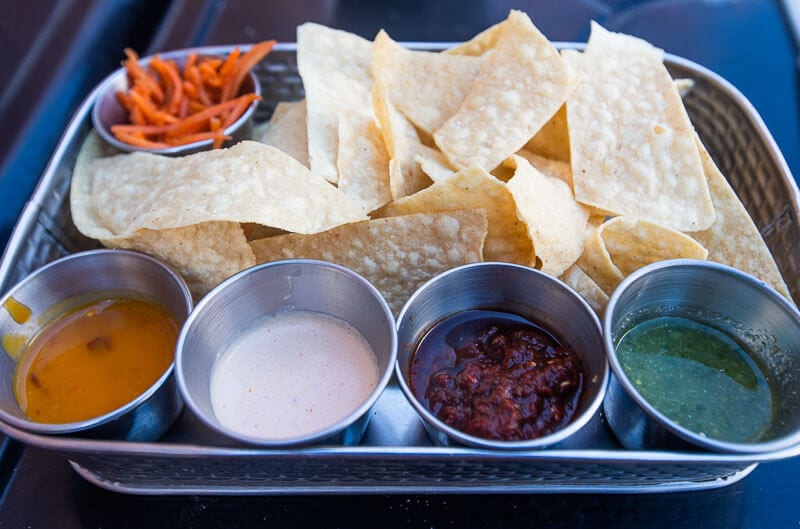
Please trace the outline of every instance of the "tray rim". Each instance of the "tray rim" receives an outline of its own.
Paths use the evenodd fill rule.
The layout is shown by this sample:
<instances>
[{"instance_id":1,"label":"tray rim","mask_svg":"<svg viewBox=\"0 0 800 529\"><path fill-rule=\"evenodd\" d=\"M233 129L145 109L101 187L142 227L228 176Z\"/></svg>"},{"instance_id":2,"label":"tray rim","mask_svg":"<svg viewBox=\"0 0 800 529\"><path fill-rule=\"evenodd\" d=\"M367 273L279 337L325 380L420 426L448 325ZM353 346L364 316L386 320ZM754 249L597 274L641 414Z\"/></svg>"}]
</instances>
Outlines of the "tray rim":
<instances>
[{"instance_id":1,"label":"tray rim","mask_svg":"<svg viewBox=\"0 0 800 529\"><path fill-rule=\"evenodd\" d=\"M605 494L649 494L698 491L727 487L742 480L755 470L758 464L754 463L727 476L705 481L685 481L654 485L616 485L612 484L596 485L528 485L516 484L470 486L460 485L441 488L419 485L405 485L379 489L373 486L341 485L330 486L286 487L271 486L267 487L221 486L212 489L199 487L153 487L133 486L104 479L77 463L69 461L70 465L78 475L93 485L118 493L145 496L165 495L233 495L250 496L267 495L282 496L319 494L338 495L371 494L528 494L533 492L541 494L589 494L601 492Z\"/></svg>"},{"instance_id":2,"label":"tray rim","mask_svg":"<svg viewBox=\"0 0 800 529\"><path fill-rule=\"evenodd\" d=\"M772 461L800 455L800 444L780 450L758 454L721 454L710 452L683 452L615 449L555 449L528 451L495 451L461 447L399 446L310 447L294 449L270 450L243 446L229 447L202 445L188 443L134 442L46 436L23 431L0 421L0 431L12 438L33 446L61 453L113 455L124 456L222 457L231 458L264 457L277 459L346 457L356 459L381 457L391 459L420 458L440 459L457 457L463 460L478 461L482 460L531 461L624 464L663 464L744 465L738 472L711 482L688 481L684 484L621 486L612 487L615 492L663 492L673 490L694 490L727 485L745 477L758 463ZM90 92L72 116L31 196L24 206L0 260L0 293L13 286L6 285L12 266L18 258L27 235L35 225L61 161L66 156L71 141L85 125L104 79ZM776 142L752 103L733 85L718 74L691 60L665 52L664 62L692 72L728 95L760 132L766 148L776 163L795 218L800 218L800 191ZM78 474L97 485L120 492L146 494L148 490L134 487L129 490L120 483L109 483L76 463L70 462ZM413 49L439 51L456 44L451 42L403 42L404 46ZM570 486L546 485L538 487L557 492L597 492L598 485ZM226 53L231 51L236 45L189 47L197 53ZM331 492L347 493L347 489L358 492L386 492L372 487L342 486ZM583 49L586 43L568 42L553 42L558 49ZM296 43L278 43L274 51L296 52ZM181 488L174 492L181 494L203 492ZM414 492L422 489L411 486L398 492ZM324 492L324 487L309 487L307 491ZM442 491L458 491L459 487L443 487ZM152 493L164 493L164 488L155 488ZM239 44L240 49L248 49L251 44ZM531 487L522 486L520 492L530 491ZM468 487L461 487L476 492L488 492ZM213 494L225 493L222 489L214 489ZM305 490L291 488L289 494ZM424 492L432 492L431 487L425 487Z\"/></svg>"}]
</instances>

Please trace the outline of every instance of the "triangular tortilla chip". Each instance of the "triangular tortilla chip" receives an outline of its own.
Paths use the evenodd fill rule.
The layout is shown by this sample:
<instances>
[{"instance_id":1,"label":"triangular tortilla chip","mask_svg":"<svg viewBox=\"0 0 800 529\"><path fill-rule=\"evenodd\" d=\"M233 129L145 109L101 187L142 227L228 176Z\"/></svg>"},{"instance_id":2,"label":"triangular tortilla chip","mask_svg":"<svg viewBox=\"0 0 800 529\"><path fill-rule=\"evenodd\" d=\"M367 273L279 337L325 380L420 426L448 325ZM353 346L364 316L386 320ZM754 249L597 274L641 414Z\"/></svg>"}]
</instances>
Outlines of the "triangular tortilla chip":
<instances>
[{"instance_id":1,"label":"triangular tortilla chip","mask_svg":"<svg viewBox=\"0 0 800 529\"><path fill-rule=\"evenodd\" d=\"M202 152L178 158L173 158L140 152L95 160L86 172L74 174L73 186L83 186L90 191L90 204L111 236L120 237L129 235L143 228L155 230L194 225L201 222L216 221L249 222L300 233L312 233L325 230L337 225L364 219L365 214L337 189L321 178L312 174L296 160L278 149L253 141L243 141L230 148ZM86 234L91 237L102 239L108 237Z\"/></svg>"},{"instance_id":2,"label":"triangular tortilla chip","mask_svg":"<svg viewBox=\"0 0 800 529\"><path fill-rule=\"evenodd\" d=\"M455 168L462 169L476 164L491 171L511 154L521 149L558 110L575 87L575 79L570 69L553 46L523 12L511 11L507 20L501 24L495 45L485 55L469 92L456 113L434 133L434 141Z\"/></svg>"},{"instance_id":3,"label":"triangular tortilla chip","mask_svg":"<svg viewBox=\"0 0 800 529\"><path fill-rule=\"evenodd\" d=\"M512 156L510 162L515 169L514 176L506 183L515 200L518 217L525 222L530 237L533 241L537 257L541 260L543 272L556 276L560 275L578 259L583 251L584 237L589 215L588 210L576 202L569 186L561 180L544 175L532 166L522 157Z\"/></svg>"},{"instance_id":4,"label":"triangular tortilla chip","mask_svg":"<svg viewBox=\"0 0 800 529\"><path fill-rule=\"evenodd\" d=\"M560 277L561 280L576 291L590 306L599 316L603 316L609 297L597 284L594 280L590 277L576 264L567 269Z\"/></svg>"},{"instance_id":5,"label":"triangular tortilla chip","mask_svg":"<svg viewBox=\"0 0 800 529\"><path fill-rule=\"evenodd\" d=\"M488 234L484 248L484 257L488 260L509 262L533 266L535 259L533 245L528 235L526 225L517 217L514 199L506 185L479 167L472 167L443 180L436 182L431 186L415 194L389 204L374 213L372 217L383 217L430 211L445 211L457 209L482 208L486 210L489 220Z\"/></svg>"},{"instance_id":6,"label":"triangular tortilla chip","mask_svg":"<svg viewBox=\"0 0 800 529\"><path fill-rule=\"evenodd\" d=\"M748 273L769 284L788 299L792 299L787 286L770 252L753 221L724 176L720 171L699 139L696 138L717 217L712 226L705 230L689 234L707 248L709 260L729 265Z\"/></svg>"},{"instance_id":7,"label":"triangular tortilla chip","mask_svg":"<svg viewBox=\"0 0 800 529\"><path fill-rule=\"evenodd\" d=\"M481 60L477 58L424 51L413 51L402 47L391 39L386 32L382 31L376 36L372 66L374 79L381 79L388 89L390 101L419 128L431 134L439 128L455 113L469 91L473 80L480 66Z\"/></svg>"},{"instance_id":8,"label":"triangular tortilla chip","mask_svg":"<svg viewBox=\"0 0 800 529\"><path fill-rule=\"evenodd\" d=\"M362 275L381 291L395 314L399 312L408 297L423 283L435 275L453 267L482 260L483 243L487 232L486 212L482 208L433 213L423 213L384 218L341 226L322 233L311 235L289 234L251 242L258 263L290 258L307 258L325 260L345 266Z\"/></svg>"},{"instance_id":9,"label":"triangular tortilla chip","mask_svg":"<svg viewBox=\"0 0 800 529\"><path fill-rule=\"evenodd\" d=\"M447 50L443 53L479 57L483 55L489 50L494 47L505 21L501 21L476 35L471 39Z\"/></svg>"},{"instance_id":10,"label":"triangular tortilla chip","mask_svg":"<svg viewBox=\"0 0 800 529\"><path fill-rule=\"evenodd\" d=\"M572 190L572 181L571 168L568 162L547 158L523 149L515 153L526 160L535 168L546 175L563 181L569 185ZM510 159L504 161L504 165L508 164Z\"/></svg>"},{"instance_id":11,"label":"triangular tortilla chip","mask_svg":"<svg viewBox=\"0 0 800 529\"><path fill-rule=\"evenodd\" d=\"M293 102L282 102L278 103L265 129L258 135L253 136L261 142L274 147L288 154L305 166L309 167L305 100Z\"/></svg>"},{"instance_id":12,"label":"triangular tortilla chip","mask_svg":"<svg viewBox=\"0 0 800 529\"><path fill-rule=\"evenodd\" d=\"M704 229L713 223L714 212L699 155L693 136L693 129L673 82L663 64L663 51L637 38L609 32L593 23L591 37L583 55L576 52L564 54L564 58L582 75L582 81L567 103L574 191L577 200L606 213L636 217L682 231Z\"/></svg>"},{"instance_id":13,"label":"triangular tortilla chip","mask_svg":"<svg viewBox=\"0 0 800 529\"><path fill-rule=\"evenodd\" d=\"M194 297L199 298L220 282L239 271L255 264L254 256L245 239L242 227L238 222L204 222L170 229L158 230L140 229L120 237L103 224L102 217L92 204L93 165L100 159L110 159L116 155L118 160L124 161L126 156L109 147L95 132L91 132L79 151L72 177L70 196L70 208L74 224L85 236L97 239L105 246L140 251L158 257L174 268L182 275Z\"/></svg>"},{"instance_id":14,"label":"triangular tortilla chip","mask_svg":"<svg viewBox=\"0 0 800 529\"><path fill-rule=\"evenodd\" d=\"M526 150L543 157L566 162L570 162L570 150L569 135L567 121L567 115L568 109L565 103L558 111L536 134L525 146Z\"/></svg>"},{"instance_id":15,"label":"triangular tortilla chip","mask_svg":"<svg viewBox=\"0 0 800 529\"><path fill-rule=\"evenodd\" d=\"M699 259L706 259L708 252L702 245L688 235L667 227L629 217L615 217L599 225L586 241L583 253L578 261L579 265L609 296L623 278L642 267L662 260L682 258Z\"/></svg>"},{"instance_id":16,"label":"triangular tortilla chip","mask_svg":"<svg viewBox=\"0 0 800 529\"><path fill-rule=\"evenodd\" d=\"M372 42L353 34L312 23L305 23L297 27L297 61L306 96L309 164L312 172L333 183L338 182L338 175L336 158L338 151L338 114L350 111L371 111L370 98L372 79L370 68L372 53Z\"/></svg>"},{"instance_id":17,"label":"triangular tortilla chip","mask_svg":"<svg viewBox=\"0 0 800 529\"><path fill-rule=\"evenodd\" d=\"M391 103L388 98L388 91L383 81L379 79L374 82L372 97L374 112L378 120L389 157L389 187L392 199L398 199L416 192L430 185L432 181L419 167L415 159L417 153L429 148L422 144L414 127Z\"/></svg>"},{"instance_id":18,"label":"triangular tortilla chip","mask_svg":"<svg viewBox=\"0 0 800 529\"><path fill-rule=\"evenodd\" d=\"M154 230L142 229L127 237L105 240L101 241L107 247L127 249L143 252L159 258L177 270L185 280L194 298L199 299L224 280L238 272L256 264L254 255L246 240L241 224L234 222L204 222L199 224L172 229Z\"/></svg>"},{"instance_id":19,"label":"triangular tortilla chip","mask_svg":"<svg viewBox=\"0 0 800 529\"><path fill-rule=\"evenodd\" d=\"M371 115L358 112L339 114L339 143L337 161L339 176L338 189L367 213L391 201L389 174L389 159L381 132Z\"/></svg>"},{"instance_id":20,"label":"triangular tortilla chip","mask_svg":"<svg viewBox=\"0 0 800 529\"><path fill-rule=\"evenodd\" d=\"M434 182L436 182L453 176L456 172L450 165L446 158L440 151L423 145L415 157L415 161L419 164L421 170Z\"/></svg>"}]
</instances>

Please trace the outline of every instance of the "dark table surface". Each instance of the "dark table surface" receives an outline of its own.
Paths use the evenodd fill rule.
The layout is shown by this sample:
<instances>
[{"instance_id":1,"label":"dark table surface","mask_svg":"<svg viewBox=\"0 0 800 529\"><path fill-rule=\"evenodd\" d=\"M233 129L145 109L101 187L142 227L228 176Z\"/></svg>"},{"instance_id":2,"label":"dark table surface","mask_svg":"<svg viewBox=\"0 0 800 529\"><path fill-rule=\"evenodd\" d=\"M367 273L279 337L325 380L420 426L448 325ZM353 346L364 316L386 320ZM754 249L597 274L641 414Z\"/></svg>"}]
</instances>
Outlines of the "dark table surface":
<instances>
[{"instance_id":1,"label":"dark table surface","mask_svg":"<svg viewBox=\"0 0 800 529\"><path fill-rule=\"evenodd\" d=\"M721 74L740 89L762 115L795 175L800 175L800 122L795 48L781 3L767 0L563 0L559 1L459 0L442 1L404 0L363 1L359 0L177 0L170 2L123 0L31 0L0 10L0 153L0 248L4 244L25 201L30 195L71 113L93 85L118 64L123 46L151 52L196 45L245 43L268 38L293 42L296 25L308 19L371 37L383 26L396 41L459 41L504 18L510 8L524 9L551 40L585 41L592 18L610 29L641 36L672 53L685 56ZM210 497L139 497L112 493L83 482L60 456L5 440L0 459L0 527L65 528L309 526L497 527L526 526L583 527L800 528L800 457L762 465L743 481L715 490L686 493L619 495L572 494L463 496L443 495L388 496Z\"/></svg>"}]
</instances>

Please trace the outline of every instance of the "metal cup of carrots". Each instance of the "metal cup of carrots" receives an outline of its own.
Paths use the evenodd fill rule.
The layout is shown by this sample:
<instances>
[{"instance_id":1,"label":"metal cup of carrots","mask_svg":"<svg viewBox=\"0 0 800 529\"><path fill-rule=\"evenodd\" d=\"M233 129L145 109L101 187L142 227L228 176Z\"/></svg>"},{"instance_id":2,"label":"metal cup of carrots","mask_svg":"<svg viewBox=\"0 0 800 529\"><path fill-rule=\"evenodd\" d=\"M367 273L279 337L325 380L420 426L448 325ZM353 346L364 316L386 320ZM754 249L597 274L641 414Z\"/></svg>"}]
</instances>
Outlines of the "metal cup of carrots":
<instances>
[{"instance_id":1,"label":"metal cup of carrots","mask_svg":"<svg viewBox=\"0 0 800 529\"><path fill-rule=\"evenodd\" d=\"M157 54L143 60L131 49L124 50L126 56L121 69L104 81L99 88L92 116L95 127L103 138L114 146L127 151L140 150L170 154L186 153L202 147L220 148L233 138L232 134L242 126L261 98L258 84L251 70L269 54L276 41L270 40L254 44L244 52L237 46L226 57L204 54L202 50L190 50Z\"/></svg>"}]
</instances>

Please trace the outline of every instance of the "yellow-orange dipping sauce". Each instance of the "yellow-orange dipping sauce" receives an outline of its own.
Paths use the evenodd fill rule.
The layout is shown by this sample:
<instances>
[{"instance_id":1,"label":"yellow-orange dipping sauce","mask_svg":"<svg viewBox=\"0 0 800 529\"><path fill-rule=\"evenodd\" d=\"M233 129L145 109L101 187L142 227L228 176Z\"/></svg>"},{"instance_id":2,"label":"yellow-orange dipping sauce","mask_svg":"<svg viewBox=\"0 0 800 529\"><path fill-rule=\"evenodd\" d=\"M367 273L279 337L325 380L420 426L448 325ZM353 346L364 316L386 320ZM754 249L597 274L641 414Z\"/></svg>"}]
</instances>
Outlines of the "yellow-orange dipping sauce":
<instances>
[{"instance_id":1,"label":"yellow-orange dipping sauce","mask_svg":"<svg viewBox=\"0 0 800 529\"><path fill-rule=\"evenodd\" d=\"M158 380L172 362L179 329L175 320L165 309L147 301L136 299L106 299L64 314L43 329L32 341L23 353L15 374L15 395L24 413L33 421L44 423L70 423L93 418L114 410L133 400Z\"/></svg>"}]
</instances>

